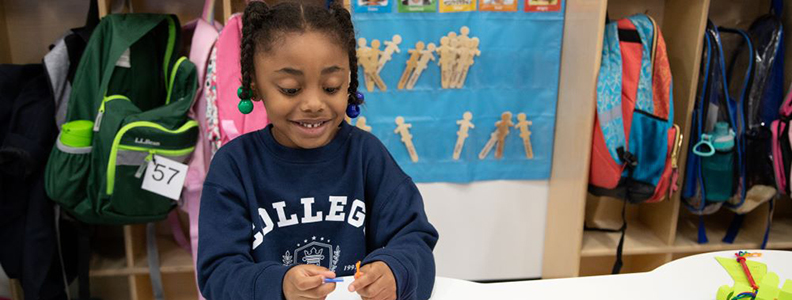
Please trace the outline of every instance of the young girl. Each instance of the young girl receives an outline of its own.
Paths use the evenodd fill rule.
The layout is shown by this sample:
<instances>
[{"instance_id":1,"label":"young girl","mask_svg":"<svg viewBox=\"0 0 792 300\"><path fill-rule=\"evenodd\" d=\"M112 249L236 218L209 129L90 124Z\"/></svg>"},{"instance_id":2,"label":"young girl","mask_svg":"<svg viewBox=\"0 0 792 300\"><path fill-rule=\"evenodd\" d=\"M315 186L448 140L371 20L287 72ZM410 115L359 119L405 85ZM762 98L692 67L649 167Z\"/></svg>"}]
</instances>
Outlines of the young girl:
<instances>
[{"instance_id":1,"label":"young girl","mask_svg":"<svg viewBox=\"0 0 792 300\"><path fill-rule=\"evenodd\" d=\"M362 262L359 275L348 288L365 299L428 299L433 288L435 267L432 251L439 236L426 217L421 196L414 183L399 167L381 143L373 135L348 125L344 120L346 113L354 116L363 100L362 94L357 93L358 83L354 30L349 12L337 3L327 7L285 2L269 7L262 2L250 2L244 13L241 52L242 80L240 110L250 112L249 99L263 101L272 124L262 130L241 136L221 148L214 157L203 190L199 228L198 269L199 287L207 299L322 299L335 289L335 284L325 279L356 274L356 262Z\"/></svg>"}]
</instances>

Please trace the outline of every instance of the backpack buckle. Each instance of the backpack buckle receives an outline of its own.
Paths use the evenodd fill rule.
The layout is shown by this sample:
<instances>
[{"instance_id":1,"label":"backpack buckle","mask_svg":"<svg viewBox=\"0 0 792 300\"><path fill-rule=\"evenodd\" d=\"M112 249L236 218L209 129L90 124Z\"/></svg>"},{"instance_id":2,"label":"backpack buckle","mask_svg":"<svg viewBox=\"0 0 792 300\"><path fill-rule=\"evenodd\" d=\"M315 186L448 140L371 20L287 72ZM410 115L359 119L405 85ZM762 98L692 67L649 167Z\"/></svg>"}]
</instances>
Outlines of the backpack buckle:
<instances>
[{"instance_id":1,"label":"backpack buckle","mask_svg":"<svg viewBox=\"0 0 792 300\"><path fill-rule=\"evenodd\" d=\"M638 161L637 157L633 154L627 151L625 151L623 147L619 147L618 149L617 147L617 153L622 161L625 163L628 168L634 168L638 165Z\"/></svg>"}]
</instances>

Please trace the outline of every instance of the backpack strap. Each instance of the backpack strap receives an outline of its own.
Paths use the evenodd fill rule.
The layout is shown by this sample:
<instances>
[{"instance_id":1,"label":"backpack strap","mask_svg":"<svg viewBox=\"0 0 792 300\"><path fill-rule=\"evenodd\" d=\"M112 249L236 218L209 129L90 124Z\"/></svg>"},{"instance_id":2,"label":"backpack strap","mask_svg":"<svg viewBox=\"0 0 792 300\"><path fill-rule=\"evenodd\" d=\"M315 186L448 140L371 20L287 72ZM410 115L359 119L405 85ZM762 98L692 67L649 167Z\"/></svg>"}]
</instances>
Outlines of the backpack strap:
<instances>
[{"instance_id":1,"label":"backpack strap","mask_svg":"<svg viewBox=\"0 0 792 300\"><path fill-rule=\"evenodd\" d=\"M598 75L597 88L597 115L607 149L613 160L620 164L622 163L622 159L618 149L626 150L626 139L625 134L621 99L622 83L622 62L618 34L618 26L616 22L610 22L605 27L604 40L602 54L602 61Z\"/></svg>"},{"instance_id":2,"label":"backpack strap","mask_svg":"<svg viewBox=\"0 0 792 300\"><path fill-rule=\"evenodd\" d=\"M781 142L783 127L788 124L788 120L782 120L773 121L770 128L772 136L771 139L771 148L773 160L774 177L777 189L779 193L786 195L787 193L786 175L783 156L781 149Z\"/></svg>"},{"instance_id":3,"label":"backpack strap","mask_svg":"<svg viewBox=\"0 0 792 300\"><path fill-rule=\"evenodd\" d=\"M71 299L69 288L69 282L63 257L63 251L61 241L60 219L61 213L60 205L54 203L54 223L56 238L55 242L57 246L58 261L61 271L61 275L63 279L64 289L67 299Z\"/></svg>"},{"instance_id":4,"label":"backpack strap","mask_svg":"<svg viewBox=\"0 0 792 300\"><path fill-rule=\"evenodd\" d=\"M202 19L209 23L209 24L214 25L215 13L214 9L215 5L215 0L205 0L204 6L202 12Z\"/></svg>"},{"instance_id":5,"label":"backpack strap","mask_svg":"<svg viewBox=\"0 0 792 300\"><path fill-rule=\"evenodd\" d=\"M766 229L764 235L763 240L760 246L761 249L766 249L767 244L769 239L769 235L771 228L772 222L772 218L774 211L774 206L776 198L776 196L769 201L769 211L768 216L766 222Z\"/></svg>"},{"instance_id":6,"label":"backpack strap","mask_svg":"<svg viewBox=\"0 0 792 300\"><path fill-rule=\"evenodd\" d=\"M710 82L710 73L712 57L712 37L707 29L704 35L704 50L702 56L703 67L701 71L703 75L703 80L700 87L697 104L694 108L692 115L692 121L695 122L691 127L690 138L691 139L684 180L682 194L683 202L688 209L693 212L699 212L704 209L706 196L706 192L703 188L703 181L701 169L701 155L696 154L696 149L701 146L703 130L706 98L708 94ZM708 21L708 29L712 23ZM710 143L709 147L714 150L714 148Z\"/></svg>"},{"instance_id":7,"label":"backpack strap","mask_svg":"<svg viewBox=\"0 0 792 300\"><path fill-rule=\"evenodd\" d=\"M653 96L653 78L652 73L655 54L657 35L654 21L646 15L642 14L638 14L627 18L636 28L641 40L642 50L642 55L636 100L635 109L654 115L655 111L655 104Z\"/></svg>"},{"instance_id":8,"label":"backpack strap","mask_svg":"<svg viewBox=\"0 0 792 300\"><path fill-rule=\"evenodd\" d=\"M156 240L156 229L154 221L146 224L147 240L147 257L149 268L149 273L152 286L153 295L153 299L158 300L164 300L164 290L162 282L162 278L160 270L159 255Z\"/></svg>"},{"instance_id":9,"label":"backpack strap","mask_svg":"<svg viewBox=\"0 0 792 300\"><path fill-rule=\"evenodd\" d=\"M728 78L726 75L725 59L719 29L713 26L712 30L714 33L714 39L717 50L718 57L716 57L716 68L719 68L720 82L722 86L722 98L716 92L715 97L711 97L711 101L725 100L725 105L730 122L730 126L738 131L744 128L744 115L742 109L742 103L738 104L737 100L729 95ZM738 207L744 203L747 190L746 185L744 158L745 158L744 150L744 140L742 135L738 134L736 143L735 144L737 161L739 168L739 177L738 191L740 198L739 203L733 206ZM731 208L731 203L727 202L724 204Z\"/></svg>"},{"instance_id":10,"label":"backpack strap","mask_svg":"<svg viewBox=\"0 0 792 300\"><path fill-rule=\"evenodd\" d=\"M621 215L622 219L622 225L620 228L616 229L589 227L584 223L584 231L593 231L611 233L620 233L620 237L619 242L617 246L616 253L616 260L612 268L612 274L619 274L621 269L623 266L623 250L624 242L627 226L626 213L627 201L623 201L623 207Z\"/></svg>"},{"instance_id":11,"label":"backpack strap","mask_svg":"<svg viewBox=\"0 0 792 300\"><path fill-rule=\"evenodd\" d=\"M77 229L78 231L78 262L79 300L92 300L90 293L90 279L89 275L90 269L91 251L90 240L93 233L93 226L78 221Z\"/></svg>"},{"instance_id":12,"label":"backpack strap","mask_svg":"<svg viewBox=\"0 0 792 300\"><path fill-rule=\"evenodd\" d=\"M734 34L742 38L741 45L747 46L748 56L748 66L745 72L739 95L736 99L729 94L728 85L732 78L738 56L741 50L741 46L733 56L727 68L722 68L724 72L728 72L728 75L724 81L726 94L729 100L729 105L733 105L736 110L736 116L734 126L737 133L737 142L739 174L739 188L740 201L736 205L728 202L724 204L728 207L738 207L744 203L748 188L746 179L745 150L745 136L749 121L754 110L748 106L748 112L745 111L747 104L746 100L749 95L754 76L754 61L755 51L752 40L744 30L721 27L718 27L719 32ZM739 226L734 227L735 233L727 232L727 237L731 235L736 236ZM722 46L719 45L721 53L721 61L725 61L725 56L722 51ZM732 236L731 240L735 239Z\"/></svg>"}]
</instances>

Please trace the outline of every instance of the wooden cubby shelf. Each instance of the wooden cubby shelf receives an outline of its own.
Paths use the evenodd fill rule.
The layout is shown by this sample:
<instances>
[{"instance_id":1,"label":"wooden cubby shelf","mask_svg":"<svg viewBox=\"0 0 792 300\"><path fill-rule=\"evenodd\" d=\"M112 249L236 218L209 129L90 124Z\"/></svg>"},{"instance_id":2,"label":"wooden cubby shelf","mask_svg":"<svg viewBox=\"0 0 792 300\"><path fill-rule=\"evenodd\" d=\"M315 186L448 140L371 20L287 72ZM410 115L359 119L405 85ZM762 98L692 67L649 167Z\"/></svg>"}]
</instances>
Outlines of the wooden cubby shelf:
<instances>
[{"instance_id":1,"label":"wooden cubby shelf","mask_svg":"<svg viewBox=\"0 0 792 300\"><path fill-rule=\"evenodd\" d=\"M659 238L655 235L643 224L636 222L628 222L628 226L625 237L624 248L623 250L625 255L638 254L654 254L667 252L666 244ZM604 256L614 256L620 237L620 233L614 233L591 231L586 231L583 235L583 247L581 253L581 257Z\"/></svg>"},{"instance_id":2,"label":"wooden cubby shelf","mask_svg":"<svg viewBox=\"0 0 792 300\"><path fill-rule=\"evenodd\" d=\"M157 245L159 250L160 266L161 273L193 273L194 269L191 254L176 244L172 237L168 236L161 236L157 238ZM135 264L131 269L134 274L149 274L149 268L146 253L140 253L135 259Z\"/></svg>"}]
</instances>

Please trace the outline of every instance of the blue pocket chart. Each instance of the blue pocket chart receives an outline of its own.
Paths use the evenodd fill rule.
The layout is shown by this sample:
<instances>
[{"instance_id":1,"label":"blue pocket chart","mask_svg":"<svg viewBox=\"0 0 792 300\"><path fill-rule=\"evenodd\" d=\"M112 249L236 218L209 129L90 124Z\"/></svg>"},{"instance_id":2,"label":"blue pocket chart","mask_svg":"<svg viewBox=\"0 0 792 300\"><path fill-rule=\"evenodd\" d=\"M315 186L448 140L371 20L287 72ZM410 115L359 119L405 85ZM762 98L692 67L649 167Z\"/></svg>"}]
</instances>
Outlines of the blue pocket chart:
<instances>
[{"instance_id":1,"label":"blue pocket chart","mask_svg":"<svg viewBox=\"0 0 792 300\"><path fill-rule=\"evenodd\" d=\"M540 12L524 12L524 0L517 11L501 12L482 11L462 12L429 12L399 13L397 9L373 12L361 7L353 0L353 18L357 37L365 39L370 49L377 39L379 54L372 62L382 57L388 44L393 44L395 35L399 35L398 52L394 51L378 72L360 66L359 71L360 91L364 93L366 101L361 112L372 132L383 142L405 172L417 182L447 182L462 183L486 180L540 180L549 178L551 169L564 18L564 2L560 11ZM420 69L420 59L427 53L429 42L438 47L445 43L452 50L431 52L412 89L398 89L399 82L408 65L412 50L419 41L424 43L424 54L416 54L415 68L408 71L408 80ZM441 63L447 64L448 83L465 81L461 88L442 88ZM471 111L473 127L467 128L467 136L459 133L464 113ZM470 59L459 59L464 51L460 44L470 45L473 38L478 38L478 46L467 48ZM367 91L366 78L376 83L378 77L385 86L385 92L375 83L373 91ZM465 140L458 159L454 159L454 149L460 139ZM496 127L504 112L511 112L511 118L502 126ZM485 157L480 160L480 154L491 139L495 142ZM415 163L404 140L411 142L417 159ZM402 117L406 127L397 127L396 117ZM389 0L387 5L396 6L396 2L409 0ZM472 49L478 50L481 55L471 56ZM529 144L532 157L526 154ZM498 142L505 133L502 145ZM524 114L522 123L519 114ZM377 76L366 76L372 72Z\"/></svg>"}]
</instances>

